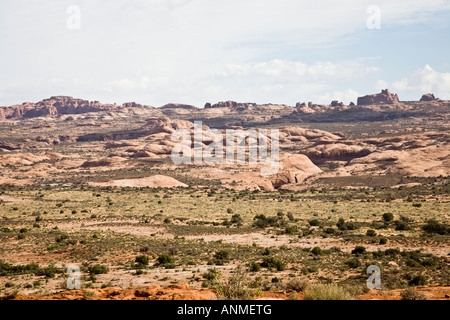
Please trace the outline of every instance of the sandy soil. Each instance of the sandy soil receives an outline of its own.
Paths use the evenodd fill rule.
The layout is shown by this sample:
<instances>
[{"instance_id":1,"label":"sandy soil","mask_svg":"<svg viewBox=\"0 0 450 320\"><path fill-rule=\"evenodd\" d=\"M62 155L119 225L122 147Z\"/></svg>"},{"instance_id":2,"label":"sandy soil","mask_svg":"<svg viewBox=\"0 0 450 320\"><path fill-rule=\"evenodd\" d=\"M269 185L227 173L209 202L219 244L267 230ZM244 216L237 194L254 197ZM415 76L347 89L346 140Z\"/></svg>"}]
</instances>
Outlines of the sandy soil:
<instances>
[{"instance_id":1,"label":"sandy soil","mask_svg":"<svg viewBox=\"0 0 450 320\"><path fill-rule=\"evenodd\" d=\"M19 294L14 300L216 300L217 296L213 290L203 289L192 289L186 284L181 285L173 285L165 287L157 286L138 288L130 288L124 289L117 287L113 287L101 289L89 289L65 291L51 295L44 296ZM427 300L450 300L450 286L423 286L415 288L418 293L424 295ZM403 289L389 291L377 290L372 290L367 293L360 296L359 300L401 300L401 293L405 290ZM256 298L256 300L288 300L292 296L286 291L270 292L262 292L262 295ZM294 293L296 299L303 300L303 293Z\"/></svg>"}]
</instances>

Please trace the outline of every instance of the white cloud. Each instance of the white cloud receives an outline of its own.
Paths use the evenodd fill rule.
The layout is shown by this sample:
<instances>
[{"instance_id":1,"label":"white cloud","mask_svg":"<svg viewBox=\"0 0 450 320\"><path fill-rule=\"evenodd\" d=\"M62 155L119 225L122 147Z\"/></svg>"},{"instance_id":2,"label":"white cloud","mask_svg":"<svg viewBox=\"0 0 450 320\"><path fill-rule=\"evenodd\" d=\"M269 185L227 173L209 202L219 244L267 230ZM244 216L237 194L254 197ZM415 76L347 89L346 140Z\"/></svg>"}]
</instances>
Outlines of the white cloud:
<instances>
[{"instance_id":1,"label":"white cloud","mask_svg":"<svg viewBox=\"0 0 450 320\"><path fill-rule=\"evenodd\" d=\"M375 85L374 88L376 91L380 91L385 89L388 88L389 88L389 83L387 81L383 80L377 80Z\"/></svg>"},{"instance_id":2,"label":"white cloud","mask_svg":"<svg viewBox=\"0 0 450 320\"><path fill-rule=\"evenodd\" d=\"M309 65L298 61L291 61L275 59L267 62L252 64L233 64L226 66L223 70L216 73L216 77L265 77L279 79L286 79L294 77L300 78L307 77L309 82L312 78L317 80L338 80L356 78L360 77L372 72L380 70L372 66L368 66L358 62L348 61L334 63L329 61L319 61Z\"/></svg>"},{"instance_id":3,"label":"white cloud","mask_svg":"<svg viewBox=\"0 0 450 320\"><path fill-rule=\"evenodd\" d=\"M413 92L418 94L429 93L434 93L438 97L445 99L450 99L450 73L441 73L435 70L428 64L422 68L414 72L411 76L392 83L392 89L401 92Z\"/></svg>"},{"instance_id":4,"label":"white cloud","mask_svg":"<svg viewBox=\"0 0 450 320\"><path fill-rule=\"evenodd\" d=\"M129 101L138 99L144 103L156 105L177 101L200 105L209 100L238 99L294 103L300 99L311 99L325 92L344 91L355 85L340 82L345 81L365 82L364 77L375 73L376 67L335 57L331 48L342 48L373 32L366 29L367 8L374 0L327 0L315 1L281 0L277 1L259 0L121 0L114 1L88 0L75 0L81 11L81 29L75 31L66 29L67 7L75 2L71 0L44 0L40 1L0 0L0 89L0 103L5 105L61 93L85 98ZM381 10L381 28L409 25L438 18L435 14L450 11L450 0L412 0L406 5L400 1L377 0ZM303 50L310 50L309 59L303 58ZM351 59L358 56L358 47L355 52Z\"/></svg>"},{"instance_id":5,"label":"white cloud","mask_svg":"<svg viewBox=\"0 0 450 320\"><path fill-rule=\"evenodd\" d=\"M355 61L342 61L338 62L324 61L318 61L310 64L299 61L293 61L276 59L265 62L227 65L224 69L214 73L208 85L213 85L217 88L222 88L218 92L226 93L231 96L221 96L222 99L235 99L242 101L283 103L293 105L297 102L311 99L315 102L328 103L337 99L345 102L356 101L358 93L351 89L337 90L343 85L350 81L362 78L379 70L378 68Z\"/></svg>"}]
</instances>

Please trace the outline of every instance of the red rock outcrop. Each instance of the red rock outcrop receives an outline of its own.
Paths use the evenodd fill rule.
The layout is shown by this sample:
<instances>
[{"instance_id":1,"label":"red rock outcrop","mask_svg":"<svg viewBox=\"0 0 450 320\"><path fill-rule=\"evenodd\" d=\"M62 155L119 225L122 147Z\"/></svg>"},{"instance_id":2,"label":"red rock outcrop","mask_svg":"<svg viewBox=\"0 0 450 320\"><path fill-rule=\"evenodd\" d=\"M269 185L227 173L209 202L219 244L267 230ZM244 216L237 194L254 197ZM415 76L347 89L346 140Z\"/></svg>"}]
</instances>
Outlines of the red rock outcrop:
<instances>
[{"instance_id":1,"label":"red rock outcrop","mask_svg":"<svg viewBox=\"0 0 450 320\"><path fill-rule=\"evenodd\" d=\"M73 98L68 96L53 96L36 103L27 102L20 105L15 105L7 107L0 107L0 120L14 120L39 117L44 116L53 116L69 114L80 114L92 112L109 111L116 111L127 108L153 108L148 106L144 106L133 102L126 103L122 105L110 104L103 104L98 101L91 101Z\"/></svg>"},{"instance_id":2,"label":"red rock outcrop","mask_svg":"<svg viewBox=\"0 0 450 320\"><path fill-rule=\"evenodd\" d=\"M362 97L358 97L357 101L357 105L361 105L382 104L391 104L398 103L399 101L398 95L390 93L388 89L386 89L381 91L381 93L377 94L367 95Z\"/></svg>"},{"instance_id":3,"label":"red rock outcrop","mask_svg":"<svg viewBox=\"0 0 450 320\"><path fill-rule=\"evenodd\" d=\"M338 100L333 100L330 105L333 107L337 107L342 106L340 107L344 106L344 103L343 102L339 102Z\"/></svg>"},{"instance_id":4,"label":"red rock outcrop","mask_svg":"<svg viewBox=\"0 0 450 320\"><path fill-rule=\"evenodd\" d=\"M426 93L428 94L425 94L421 97L420 102L432 101L436 100L435 95L431 93Z\"/></svg>"},{"instance_id":5,"label":"red rock outcrop","mask_svg":"<svg viewBox=\"0 0 450 320\"><path fill-rule=\"evenodd\" d=\"M224 102L219 102L213 105L210 104L212 103L207 103L205 104L205 108L225 108L236 109L240 107L244 107L244 108L258 105L255 103L238 103L234 101L226 101Z\"/></svg>"},{"instance_id":6,"label":"red rock outcrop","mask_svg":"<svg viewBox=\"0 0 450 320\"><path fill-rule=\"evenodd\" d=\"M140 104L133 102L127 102L122 105L122 107L127 108L140 108L147 107Z\"/></svg>"}]
</instances>

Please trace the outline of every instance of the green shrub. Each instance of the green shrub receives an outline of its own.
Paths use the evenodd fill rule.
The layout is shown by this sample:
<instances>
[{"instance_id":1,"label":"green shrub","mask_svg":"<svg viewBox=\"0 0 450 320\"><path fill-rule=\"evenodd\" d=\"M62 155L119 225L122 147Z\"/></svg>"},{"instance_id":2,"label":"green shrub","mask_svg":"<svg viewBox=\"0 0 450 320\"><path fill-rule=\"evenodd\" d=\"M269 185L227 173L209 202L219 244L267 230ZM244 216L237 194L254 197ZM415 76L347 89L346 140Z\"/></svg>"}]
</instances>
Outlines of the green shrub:
<instances>
[{"instance_id":1,"label":"green shrub","mask_svg":"<svg viewBox=\"0 0 450 320\"><path fill-rule=\"evenodd\" d=\"M372 229L368 229L366 233L366 236L373 237L377 235L376 231Z\"/></svg>"},{"instance_id":2,"label":"green shrub","mask_svg":"<svg viewBox=\"0 0 450 320\"><path fill-rule=\"evenodd\" d=\"M277 277L273 277L271 280L272 283L279 283L282 281Z\"/></svg>"},{"instance_id":3,"label":"green shrub","mask_svg":"<svg viewBox=\"0 0 450 320\"><path fill-rule=\"evenodd\" d=\"M380 239L379 244L383 245L387 243L387 238L384 237Z\"/></svg>"},{"instance_id":4,"label":"green shrub","mask_svg":"<svg viewBox=\"0 0 450 320\"><path fill-rule=\"evenodd\" d=\"M435 220L431 219L432 220L428 220L426 224L423 227L422 225L422 230L426 232L431 234L436 233L442 235L449 233L449 229L446 225L442 224Z\"/></svg>"},{"instance_id":5,"label":"green shrub","mask_svg":"<svg viewBox=\"0 0 450 320\"><path fill-rule=\"evenodd\" d=\"M313 219L308 221L311 227L312 226L320 226L321 224L320 220L316 219Z\"/></svg>"},{"instance_id":6,"label":"green shrub","mask_svg":"<svg viewBox=\"0 0 450 320\"><path fill-rule=\"evenodd\" d=\"M160 265L164 265L174 263L175 260L171 255L167 254L161 254L157 259L157 263Z\"/></svg>"},{"instance_id":7,"label":"green shrub","mask_svg":"<svg viewBox=\"0 0 450 320\"><path fill-rule=\"evenodd\" d=\"M363 246L356 246L355 249L354 249L350 252L353 254L361 254L366 252L366 248Z\"/></svg>"},{"instance_id":8,"label":"green shrub","mask_svg":"<svg viewBox=\"0 0 450 320\"><path fill-rule=\"evenodd\" d=\"M109 272L109 270L108 266L104 265L96 264L97 265L90 266L88 269L89 273L98 274L105 274Z\"/></svg>"},{"instance_id":9,"label":"green shrub","mask_svg":"<svg viewBox=\"0 0 450 320\"><path fill-rule=\"evenodd\" d=\"M348 267L353 268L357 268L361 266L361 262L357 258L353 258L353 259L348 260L345 262Z\"/></svg>"},{"instance_id":10,"label":"green shrub","mask_svg":"<svg viewBox=\"0 0 450 320\"><path fill-rule=\"evenodd\" d=\"M265 257L263 260L263 262L261 264L262 267L270 268L274 268L278 271L282 271L285 270L286 266L286 265L282 260L271 257Z\"/></svg>"},{"instance_id":11,"label":"green shrub","mask_svg":"<svg viewBox=\"0 0 450 320\"><path fill-rule=\"evenodd\" d=\"M409 282L408 284L411 286L422 286L427 284L427 281L425 277L421 274L414 276Z\"/></svg>"},{"instance_id":12,"label":"green shrub","mask_svg":"<svg viewBox=\"0 0 450 320\"><path fill-rule=\"evenodd\" d=\"M265 215L261 214L254 217L254 219L253 226L259 228L266 228L268 226L267 217L266 219Z\"/></svg>"},{"instance_id":13,"label":"green shrub","mask_svg":"<svg viewBox=\"0 0 450 320\"><path fill-rule=\"evenodd\" d=\"M240 214L234 214L231 219L231 223L242 223L243 219Z\"/></svg>"},{"instance_id":14,"label":"green shrub","mask_svg":"<svg viewBox=\"0 0 450 320\"><path fill-rule=\"evenodd\" d=\"M220 271L216 268L208 268L207 272L203 273L203 278L213 283L218 280L221 279L222 276Z\"/></svg>"},{"instance_id":15,"label":"green shrub","mask_svg":"<svg viewBox=\"0 0 450 320\"><path fill-rule=\"evenodd\" d=\"M358 229L357 225L352 222L344 222L346 221L342 218L339 218L338 222L336 224L339 230L343 231L348 230L354 230Z\"/></svg>"},{"instance_id":16,"label":"green shrub","mask_svg":"<svg viewBox=\"0 0 450 320\"><path fill-rule=\"evenodd\" d=\"M295 234L299 231L298 230L297 226L289 226L285 228L285 233L288 234Z\"/></svg>"},{"instance_id":17,"label":"green shrub","mask_svg":"<svg viewBox=\"0 0 450 320\"><path fill-rule=\"evenodd\" d=\"M106 282L108 283L104 283L101 285L101 289L108 288L109 287L113 287L113 284L110 282Z\"/></svg>"},{"instance_id":18,"label":"green shrub","mask_svg":"<svg viewBox=\"0 0 450 320\"><path fill-rule=\"evenodd\" d=\"M408 230L409 228L408 224L402 221L396 221L395 224L396 225L395 230L399 231Z\"/></svg>"},{"instance_id":19,"label":"green shrub","mask_svg":"<svg viewBox=\"0 0 450 320\"><path fill-rule=\"evenodd\" d=\"M54 278L56 273L57 272L58 272L57 268L52 264L51 264L44 268L40 268L37 275L43 276L41 275L43 275L47 278Z\"/></svg>"},{"instance_id":20,"label":"green shrub","mask_svg":"<svg viewBox=\"0 0 450 320\"><path fill-rule=\"evenodd\" d=\"M410 267L419 267L422 265L419 262L413 259L409 258L408 257L405 261L405 264Z\"/></svg>"},{"instance_id":21,"label":"green shrub","mask_svg":"<svg viewBox=\"0 0 450 320\"><path fill-rule=\"evenodd\" d=\"M59 243L60 243L69 238L70 237L66 234L62 234L58 236L55 239L56 242Z\"/></svg>"},{"instance_id":22,"label":"green shrub","mask_svg":"<svg viewBox=\"0 0 450 320\"><path fill-rule=\"evenodd\" d=\"M319 247L314 247L311 251L313 255L323 255L323 250Z\"/></svg>"},{"instance_id":23,"label":"green shrub","mask_svg":"<svg viewBox=\"0 0 450 320\"><path fill-rule=\"evenodd\" d=\"M144 255L140 255L135 258L135 261L139 267L146 266L149 264L150 258L148 256Z\"/></svg>"},{"instance_id":24,"label":"green shrub","mask_svg":"<svg viewBox=\"0 0 450 320\"><path fill-rule=\"evenodd\" d=\"M269 226L275 227L279 227L280 225L280 221L282 221L282 218L280 217L274 216L276 217L266 217L265 215L261 214L260 215L256 215L254 218L253 226L259 228L265 228Z\"/></svg>"},{"instance_id":25,"label":"green shrub","mask_svg":"<svg viewBox=\"0 0 450 320\"><path fill-rule=\"evenodd\" d=\"M24 265L20 264L21 265L13 265L8 263L1 260L0 261L0 276L6 276L20 274L28 274L33 273L37 275L38 275L40 269L38 264L32 263Z\"/></svg>"},{"instance_id":26,"label":"green shrub","mask_svg":"<svg viewBox=\"0 0 450 320\"><path fill-rule=\"evenodd\" d=\"M255 262L251 262L249 265L249 271L252 272L256 272L260 271L261 267L261 265L259 263Z\"/></svg>"},{"instance_id":27,"label":"green shrub","mask_svg":"<svg viewBox=\"0 0 450 320\"><path fill-rule=\"evenodd\" d=\"M219 250L214 254L214 258L218 260L228 260L230 256L230 251L226 250Z\"/></svg>"},{"instance_id":28,"label":"green shrub","mask_svg":"<svg viewBox=\"0 0 450 320\"><path fill-rule=\"evenodd\" d=\"M388 213L384 213L383 216L383 220L387 222L392 221L394 219L394 215L390 212L386 212Z\"/></svg>"}]
</instances>

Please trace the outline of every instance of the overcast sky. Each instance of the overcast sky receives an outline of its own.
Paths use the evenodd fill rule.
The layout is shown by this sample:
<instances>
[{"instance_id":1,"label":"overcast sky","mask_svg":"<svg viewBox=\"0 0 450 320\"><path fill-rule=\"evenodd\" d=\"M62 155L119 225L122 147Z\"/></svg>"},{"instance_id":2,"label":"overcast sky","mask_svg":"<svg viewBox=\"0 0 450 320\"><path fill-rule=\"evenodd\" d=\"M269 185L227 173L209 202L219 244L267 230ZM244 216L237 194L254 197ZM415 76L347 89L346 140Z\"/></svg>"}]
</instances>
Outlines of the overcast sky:
<instances>
[{"instance_id":1,"label":"overcast sky","mask_svg":"<svg viewBox=\"0 0 450 320\"><path fill-rule=\"evenodd\" d=\"M400 100L418 100L423 93L431 92L442 99L450 99L450 0L339 0L318 0L310 1L288 0L91 0L0 0L0 106L18 104L26 101L35 102L54 95L65 95L108 103L121 103L132 101L157 107L170 102L191 104L201 107L207 102L234 100L239 102L278 103L293 105L298 102L330 103L333 99L349 103L361 95L374 93L386 88L399 94Z\"/></svg>"}]
</instances>

